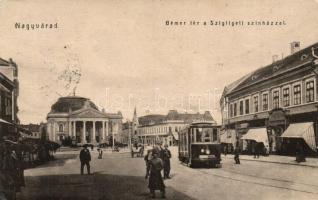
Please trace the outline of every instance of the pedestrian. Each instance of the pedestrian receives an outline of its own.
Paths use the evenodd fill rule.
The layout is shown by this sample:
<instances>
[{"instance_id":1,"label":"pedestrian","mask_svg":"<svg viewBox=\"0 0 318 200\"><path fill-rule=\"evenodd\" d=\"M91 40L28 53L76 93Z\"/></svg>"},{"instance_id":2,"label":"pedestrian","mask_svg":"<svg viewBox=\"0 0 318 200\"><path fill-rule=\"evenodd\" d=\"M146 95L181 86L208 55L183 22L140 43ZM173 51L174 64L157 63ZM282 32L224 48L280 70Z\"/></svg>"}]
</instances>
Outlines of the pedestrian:
<instances>
[{"instance_id":1,"label":"pedestrian","mask_svg":"<svg viewBox=\"0 0 318 200\"><path fill-rule=\"evenodd\" d=\"M164 179L169 179L170 177L170 171L171 167L170 163L171 153L169 149L168 148L168 144L166 144L164 145L163 156L164 172Z\"/></svg>"},{"instance_id":2,"label":"pedestrian","mask_svg":"<svg viewBox=\"0 0 318 200\"><path fill-rule=\"evenodd\" d=\"M145 155L144 159L146 166L146 174L145 178L147 179L149 175L149 162L153 157L152 158L152 153L153 149L149 150L148 150L146 155Z\"/></svg>"},{"instance_id":3,"label":"pedestrian","mask_svg":"<svg viewBox=\"0 0 318 200\"><path fill-rule=\"evenodd\" d=\"M306 162L304 149L302 144L299 142L297 142L296 145L296 160L298 163L302 162Z\"/></svg>"},{"instance_id":4,"label":"pedestrian","mask_svg":"<svg viewBox=\"0 0 318 200\"><path fill-rule=\"evenodd\" d=\"M234 156L235 164L240 164L240 160L239 156L240 154L240 149L238 145L236 145L234 152Z\"/></svg>"},{"instance_id":5,"label":"pedestrian","mask_svg":"<svg viewBox=\"0 0 318 200\"><path fill-rule=\"evenodd\" d=\"M259 158L260 153L261 149L261 143L257 142L256 143L255 148L255 152L256 158Z\"/></svg>"},{"instance_id":6,"label":"pedestrian","mask_svg":"<svg viewBox=\"0 0 318 200\"><path fill-rule=\"evenodd\" d=\"M91 156L89 151L87 147L87 145L82 146L85 147L81 150L80 154L81 168L81 175L83 175L84 169L85 164L86 166L88 175L89 173L90 175L90 166Z\"/></svg>"},{"instance_id":7,"label":"pedestrian","mask_svg":"<svg viewBox=\"0 0 318 200\"><path fill-rule=\"evenodd\" d=\"M256 153L257 155L256 150L257 152L256 148L257 150L257 145L255 141L250 141L252 152L252 153L254 156L255 159L256 157Z\"/></svg>"},{"instance_id":8,"label":"pedestrian","mask_svg":"<svg viewBox=\"0 0 318 200\"><path fill-rule=\"evenodd\" d=\"M223 149L224 153L225 157L226 156L228 151L227 150L227 144L225 144Z\"/></svg>"},{"instance_id":9,"label":"pedestrian","mask_svg":"<svg viewBox=\"0 0 318 200\"><path fill-rule=\"evenodd\" d=\"M97 149L99 154L98 156L98 159L102 159L103 152L102 149L99 148Z\"/></svg>"},{"instance_id":10,"label":"pedestrian","mask_svg":"<svg viewBox=\"0 0 318 200\"><path fill-rule=\"evenodd\" d=\"M159 158L159 153L155 148L152 153L152 157L154 157L149 161L148 162L148 170L147 174L150 174L149 175L149 179L148 188L150 189L150 193L152 198L155 198L155 190L160 190L161 192L161 197L164 198L165 198L165 187L161 173L161 172L163 168L163 163L162 159ZM148 177L146 174L146 178L148 178Z\"/></svg>"}]
</instances>

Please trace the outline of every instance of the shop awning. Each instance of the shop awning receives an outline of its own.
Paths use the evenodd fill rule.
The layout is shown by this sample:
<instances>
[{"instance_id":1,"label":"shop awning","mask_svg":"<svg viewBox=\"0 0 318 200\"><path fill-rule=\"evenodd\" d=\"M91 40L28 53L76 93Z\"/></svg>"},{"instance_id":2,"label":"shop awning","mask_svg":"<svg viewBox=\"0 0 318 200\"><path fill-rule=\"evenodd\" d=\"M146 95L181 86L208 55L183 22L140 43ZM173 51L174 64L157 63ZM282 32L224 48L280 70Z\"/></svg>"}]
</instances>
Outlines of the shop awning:
<instances>
[{"instance_id":1,"label":"shop awning","mask_svg":"<svg viewBox=\"0 0 318 200\"><path fill-rule=\"evenodd\" d=\"M261 142L264 143L265 148L266 146L267 148L269 144L268 140L267 129L265 128L250 128L247 133L241 137L241 139L246 140L253 140L257 142Z\"/></svg>"},{"instance_id":2,"label":"shop awning","mask_svg":"<svg viewBox=\"0 0 318 200\"><path fill-rule=\"evenodd\" d=\"M316 148L315 135L314 131L313 122L306 122L304 123L300 123L290 124L289 126L281 136L281 137L286 138L303 138L310 148L315 151L317 150Z\"/></svg>"},{"instance_id":3,"label":"shop awning","mask_svg":"<svg viewBox=\"0 0 318 200\"><path fill-rule=\"evenodd\" d=\"M10 124L13 125L13 124L7 121L0 118L0 123Z\"/></svg>"},{"instance_id":4,"label":"shop awning","mask_svg":"<svg viewBox=\"0 0 318 200\"><path fill-rule=\"evenodd\" d=\"M222 131L220 137L220 141L221 143L232 144L234 145L236 141L236 134L234 129L230 129Z\"/></svg>"}]
</instances>

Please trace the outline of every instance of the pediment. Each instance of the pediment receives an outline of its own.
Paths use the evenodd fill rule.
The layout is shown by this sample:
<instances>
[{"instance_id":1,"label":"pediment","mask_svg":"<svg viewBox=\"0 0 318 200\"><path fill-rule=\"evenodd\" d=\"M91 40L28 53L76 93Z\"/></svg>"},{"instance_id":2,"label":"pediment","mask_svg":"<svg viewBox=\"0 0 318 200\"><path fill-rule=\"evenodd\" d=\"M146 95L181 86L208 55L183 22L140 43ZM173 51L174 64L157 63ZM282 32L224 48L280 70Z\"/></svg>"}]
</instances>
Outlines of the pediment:
<instances>
[{"instance_id":1,"label":"pediment","mask_svg":"<svg viewBox=\"0 0 318 200\"><path fill-rule=\"evenodd\" d=\"M86 108L88 109L80 110L79 110L71 114L70 117L83 118L106 118L107 116L103 113L97 110L90 108Z\"/></svg>"}]
</instances>

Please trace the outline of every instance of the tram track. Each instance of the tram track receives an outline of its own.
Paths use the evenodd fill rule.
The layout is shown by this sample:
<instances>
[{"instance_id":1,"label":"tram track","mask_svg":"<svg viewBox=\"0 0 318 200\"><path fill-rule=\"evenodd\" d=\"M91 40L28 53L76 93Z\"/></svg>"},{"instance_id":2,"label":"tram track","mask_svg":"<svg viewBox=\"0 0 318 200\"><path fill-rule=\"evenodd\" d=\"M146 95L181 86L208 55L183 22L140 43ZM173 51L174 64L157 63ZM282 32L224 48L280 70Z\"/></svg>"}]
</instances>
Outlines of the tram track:
<instances>
[{"instance_id":1,"label":"tram track","mask_svg":"<svg viewBox=\"0 0 318 200\"><path fill-rule=\"evenodd\" d=\"M294 181L281 179L271 178L260 176L250 174L242 173L237 172L232 170L226 170L222 168L221 170L227 172L240 175L248 176L258 178L269 180L277 181L282 182L294 184L304 185L305 186L316 187L318 190L318 185L309 184L305 183L295 182Z\"/></svg>"},{"instance_id":2,"label":"tram track","mask_svg":"<svg viewBox=\"0 0 318 200\"><path fill-rule=\"evenodd\" d=\"M196 171L202 174L215 176L216 177L226 179L243 183L254 184L262 186L274 188L281 189L298 192L301 192L309 194L318 194L318 192L311 191L300 189L283 186L280 186L276 184L264 183L265 182L255 181L249 180L236 177L228 176L214 173L210 171L208 172L203 169L198 169ZM266 180L279 182L278 183L280 184L285 183L287 183L294 186L297 185L309 186L314 187L318 187L318 186L314 185L298 183L291 181L286 180L282 180L276 179L276 180L269 178L260 177L256 176L251 176L249 177ZM221 169L222 170L228 173L230 173L242 176L248 176L250 175L235 173Z\"/></svg>"}]
</instances>

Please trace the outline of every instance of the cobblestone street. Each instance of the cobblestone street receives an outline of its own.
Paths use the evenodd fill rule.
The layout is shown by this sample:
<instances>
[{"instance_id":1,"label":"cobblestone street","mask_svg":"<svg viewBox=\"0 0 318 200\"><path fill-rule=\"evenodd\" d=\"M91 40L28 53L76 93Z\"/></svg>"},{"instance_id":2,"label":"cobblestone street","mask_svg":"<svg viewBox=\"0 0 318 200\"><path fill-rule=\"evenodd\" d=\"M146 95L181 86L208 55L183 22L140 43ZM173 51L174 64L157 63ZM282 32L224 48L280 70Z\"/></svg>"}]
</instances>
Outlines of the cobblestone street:
<instances>
[{"instance_id":1,"label":"cobblestone street","mask_svg":"<svg viewBox=\"0 0 318 200\"><path fill-rule=\"evenodd\" d=\"M176 150L173 148L172 173L172 179L166 180L165 183L167 187L167 199L318 199L318 180L317 169L309 167L250 161L242 161L242 165L234 165L231 156L223 157L223 166L219 169L210 169L200 168L192 169L180 164L177 159ZM142 158L131 158L129 153L117 153L106 152L103 159L97 159L97 152L93 150L92 155L91 169L94 175L80 175L78 151L57 152L56 160L45 165L25 171L26 179L26 185L21 194L18 195L18 199L150 199L147 187L147 180L144 179L145 171L145 166Z\"/></svg>"}]
</instances>

